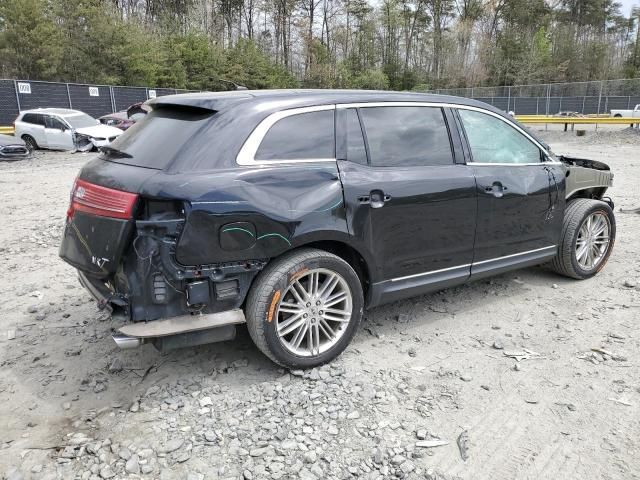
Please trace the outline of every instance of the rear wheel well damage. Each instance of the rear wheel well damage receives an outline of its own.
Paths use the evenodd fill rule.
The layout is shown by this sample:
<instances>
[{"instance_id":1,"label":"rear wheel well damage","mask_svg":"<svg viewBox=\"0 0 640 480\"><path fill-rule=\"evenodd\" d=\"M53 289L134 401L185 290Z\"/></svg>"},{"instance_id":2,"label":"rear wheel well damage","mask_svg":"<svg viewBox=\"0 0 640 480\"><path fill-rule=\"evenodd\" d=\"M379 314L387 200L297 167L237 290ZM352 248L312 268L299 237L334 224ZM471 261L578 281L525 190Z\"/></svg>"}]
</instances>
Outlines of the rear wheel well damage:
<instances>
[{"instance_id":1,"label":"rear wheel well damage","mask_svg":"<svg viewBox=\"0 0 640 480\"><path fill-rule=\"evenodd\" d=\"M604 196L604 195L608 187L593 187L591 188L587 188L575 191L571 196L567 198L567 202L568 201L580 198L601 200Z\"/></svg>"},{"instance_id":2,"label":"rear wheel well damage","mask_svg":"<svg viewBox=\"0 0 640 480\"><path fill-rule=\"evenodd\" d=\"M339 257L349 264L355 271L361 283L365 299L369 290L370 284L370 275L369 268L363 256L357 250L345 243L333 240L327 240L325 241L315 241L298 246L295 250L306 248L313 248L325 251L333 254ZM293 250L289 250L284 254L290 254ZM278 257L274 257L269 261L273 261ZM254 277L252 284L256 281Z\"/></svg>"},{"instance_id":3,"label":"rear wheel well damage","mask_svg":"<svg viewBox=\"0 0 640 480\"><path fill-rule=\"evenodd\" d=\"M304 248L315 248L329 252L341 258L349 264L354 269L360 280L363 289L363 293L366 297L369 288L370 280L370 274L368 266L365 260L359 252L347 244L339 241L328 240L326 241L318 241L303 245Z\"/></svg>"}]
</instances>

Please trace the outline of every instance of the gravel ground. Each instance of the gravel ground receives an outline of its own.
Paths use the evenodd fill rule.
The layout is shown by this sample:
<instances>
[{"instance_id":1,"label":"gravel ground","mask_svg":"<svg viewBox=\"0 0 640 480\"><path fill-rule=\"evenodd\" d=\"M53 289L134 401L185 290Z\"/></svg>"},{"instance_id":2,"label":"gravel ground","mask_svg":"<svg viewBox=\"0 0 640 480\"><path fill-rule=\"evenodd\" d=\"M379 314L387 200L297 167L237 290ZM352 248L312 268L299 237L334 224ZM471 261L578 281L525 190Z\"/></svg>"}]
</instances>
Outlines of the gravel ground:
<instances>
[{"instance_id":1,"label":"gravel ground","mask_svg":"<svg viewBox=\"0 0 640 480\"><path fill-rule=\"evenodd\" d=\"M80 166L89 158L86 154L40 153L32 160L0 165L3 228L0 234L0 406L0 474L7 478L70 479L148 478L171 479L348 478L505 479L572 478L640 479L640 326L637 319L640 306L640 215L618 211L640 207L640 135L629 131L597 131L582 137L553 130L542 133L555 151L607 161L615 172L615 187L609 192L617 204L618 239L608 266L596 278L581 282L562 278L541 268L531 268L368 311L361 329L347 351L331 365L305 372L280 370L257 351L244 330L231 342L160 354L150 346L120 352L110 339L109 322L77 282L73 269L59 260L57 250L70 188Z\"/></svg>"}]
</instances>

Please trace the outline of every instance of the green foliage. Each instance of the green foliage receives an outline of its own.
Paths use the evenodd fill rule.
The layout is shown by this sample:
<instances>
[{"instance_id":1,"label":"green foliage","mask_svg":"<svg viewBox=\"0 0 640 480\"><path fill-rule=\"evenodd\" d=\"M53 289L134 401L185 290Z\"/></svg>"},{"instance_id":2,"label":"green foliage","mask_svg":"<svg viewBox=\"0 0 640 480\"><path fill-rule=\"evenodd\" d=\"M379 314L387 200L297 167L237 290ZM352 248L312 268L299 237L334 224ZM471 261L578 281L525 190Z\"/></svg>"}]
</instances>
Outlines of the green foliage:
<instances>
[{"instance_id":1,"label":"green foliage","mask_svg":"<svg viewBox=\"0 0 640 480\"><path fill-rule=\"evenodd\" d=\"M0 0L0 66L4 77L12 78L219 90L230 88L225 79L253 88L284 88L291 87L423 90L428 86L437 88L582 80L640 75L640 7L625 19L614 0L499 0L344 0L340 2L303 0Z\"/></svg>"},{"instance_id":2,"label":"green foliage","mask_svg":"<svg viewBox=\"0 0 640 480\"><path fill-rule=\"evenodd\" d=\"M252 89L269 88L288 88L296 86L297 83L291 74L281 67L277 66L270 62L269 58L260 50L254 42L246 39L241 39L235 46L227 50L226 55L226 59L223 73L226 78Z\"/></svg>"},{"instance_id":3,"label":"green foliage","mask_svg":"<svg viewBox=\"0 0 640 480\"><path fill-rule=\"evenodd\" d=\"M383 90L388 89L390 84L389 79L382 70L370 69L361 73L352 79L351 86L354 88L372 90Z\"/></svg>"},{"instance_id":4,"label":"green foliage","mask_svg":"<svg viewBox=\"0 0 640 480\"><path fill-rule=\"evenodd\" d=\"M48 0L3 0L0 4L0 60L3 70L8 69L10 75L22 78L38 78L56 80L62 78L58 71L63 55L63 36L53 21Z\"/></svg>"}]
</instances>

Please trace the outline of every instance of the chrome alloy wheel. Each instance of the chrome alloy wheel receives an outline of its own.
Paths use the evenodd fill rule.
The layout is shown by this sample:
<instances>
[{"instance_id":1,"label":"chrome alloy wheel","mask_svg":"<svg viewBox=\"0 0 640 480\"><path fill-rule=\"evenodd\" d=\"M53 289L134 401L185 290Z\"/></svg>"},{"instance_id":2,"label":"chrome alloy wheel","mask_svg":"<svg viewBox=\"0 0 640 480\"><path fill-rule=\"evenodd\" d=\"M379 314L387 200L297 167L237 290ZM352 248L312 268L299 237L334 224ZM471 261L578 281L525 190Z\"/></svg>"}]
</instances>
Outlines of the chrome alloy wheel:
<instances>
[{"instance_id":1,"label":"chrome alloy wheel","mask_svg":"<svg viewBox=\"0 0 640 480\"><path fill-rule=\"evenodd\" d=\"M575 248L576 259L580 267L585 270L591 270L597 267L606 255L609 247L611 226L607 215L601 212L594 212L585 219L579 230Z\"/></svg>"},{"instance_id":2,"label":"chrome alloy wheel","mask_svg":"<svg viewBox=\"0 0 640 480\"><path fill-rule=\"evenodd\" d=\"M276 312L277 334L285 349L296 355L305 357L316 356L328 350L338 343L346 331L352 315L353 303L352 293L345 279L337 273L327 269L320 268L307 271L293 279L282 296Z\"/></svg>"}]
</instances>

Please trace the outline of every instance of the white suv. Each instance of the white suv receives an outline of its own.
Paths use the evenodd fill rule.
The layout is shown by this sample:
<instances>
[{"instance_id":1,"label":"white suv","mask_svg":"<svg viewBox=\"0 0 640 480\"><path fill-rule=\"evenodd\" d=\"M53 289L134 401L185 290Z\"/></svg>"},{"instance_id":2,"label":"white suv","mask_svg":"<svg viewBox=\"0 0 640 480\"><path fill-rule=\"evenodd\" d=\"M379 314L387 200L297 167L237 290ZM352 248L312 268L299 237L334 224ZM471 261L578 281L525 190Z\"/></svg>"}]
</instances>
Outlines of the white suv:
<instances>
[{"instance_id":1,"label":"white suv","mask_svg":"<svg viewBox=\"0 0 640 480\"><path fill-rule=\"evenodd\" d=\"M77 150L86 151L96 147L100 147L108 145L118 136L124 132L120 129L102 124L91 116L76 110L57 108L46 108L42 109L26 110L20 113L15 122L15 136L21 138L31 150L39 148L45 148L57 150Z\"/></svg>"}]
</instances>

